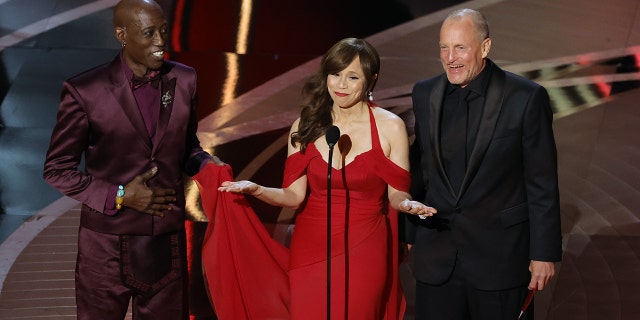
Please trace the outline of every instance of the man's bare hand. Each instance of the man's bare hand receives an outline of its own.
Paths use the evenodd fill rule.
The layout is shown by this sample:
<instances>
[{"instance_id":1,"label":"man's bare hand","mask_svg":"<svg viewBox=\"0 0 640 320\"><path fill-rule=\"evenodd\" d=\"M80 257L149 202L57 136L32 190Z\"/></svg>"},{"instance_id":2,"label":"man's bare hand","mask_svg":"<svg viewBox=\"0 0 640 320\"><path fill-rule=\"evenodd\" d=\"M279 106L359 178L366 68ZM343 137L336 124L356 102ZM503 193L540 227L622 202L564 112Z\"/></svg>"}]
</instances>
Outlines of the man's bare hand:
<instances>
[{"instance_id":1,"label":"man's bare hand","mask_svg":"<svg viewBox=\"0 0 640 320\"><path fill-rule=\"evenodd\" d=\"M164 216L164 212L173 210L171 205L176 201L175 189L163 188L152 188L147 186L146 182L158 173L157 167L155 167L137 176L124 187L125 192L123 205L143 213L158 216Z\"/></svg>"},{"instance_id":2,"label":"man's bare hand","mask_svg":"<svg viewBox=\"0 0 640 320\"><path fill-rule=\"evenodd\" d=\"M532 260L530 263L529 270L531 273L531 279L530 283L528 287L531 290L535 289L538 290L543 290L546 285L555 274L555 266L553 262L538 261Z\"/></svg>"}]
</instances>

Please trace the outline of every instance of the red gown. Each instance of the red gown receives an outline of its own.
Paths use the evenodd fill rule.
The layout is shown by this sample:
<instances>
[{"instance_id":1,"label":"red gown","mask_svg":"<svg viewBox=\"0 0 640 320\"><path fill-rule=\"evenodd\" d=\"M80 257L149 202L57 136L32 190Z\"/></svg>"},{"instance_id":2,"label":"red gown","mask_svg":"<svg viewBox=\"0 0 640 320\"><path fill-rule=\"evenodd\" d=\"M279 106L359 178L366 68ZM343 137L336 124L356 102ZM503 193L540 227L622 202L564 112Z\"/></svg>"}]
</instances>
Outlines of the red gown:
<instances>
[{"instance_id":1,"label":"red gown","mask_svg":"<svg viewBox=\"0 0 640 320\"><path fill-rule=\"evenodd\" d=\"M206 234L203 246L203 265L207 278L212 301L220 319L326 319L327 231L327 164L313 144L309 144L305 153L293 153L286 161L283 186L286 187L302 175L307 174L309 198L298 214L289 251L271 238L242 195L216 192L220 182L233 179L230 168L209 165L194 178L200 189L204 210L211 222ZM397 212L388 206L387 185L407 192L410 181L410 174L387 158L382 151L373 112L369 109L373 149L359 155L341 170L332 169L331 204L331 319L388 319L403 319L405 302L399 282L398 257Z\"/></svg>"}]
</instances>

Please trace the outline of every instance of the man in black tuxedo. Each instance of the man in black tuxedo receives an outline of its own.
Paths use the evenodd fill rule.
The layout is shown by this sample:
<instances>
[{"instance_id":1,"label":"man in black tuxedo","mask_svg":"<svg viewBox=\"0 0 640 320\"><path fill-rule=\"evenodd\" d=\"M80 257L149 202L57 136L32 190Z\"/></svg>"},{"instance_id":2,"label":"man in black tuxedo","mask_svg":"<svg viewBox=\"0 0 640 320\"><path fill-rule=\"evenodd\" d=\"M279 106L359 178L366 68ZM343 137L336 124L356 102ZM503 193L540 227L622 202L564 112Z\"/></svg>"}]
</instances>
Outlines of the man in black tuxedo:
<instances>
[{"instance_id":1,"label":"man in black tuxedo","mask_svg":"<svg viewBox=\"0 0 640 320\"><path fill-rule=\"evenodd\" d=\"M439 214L424 219L408 216L407 242L412 243L413 271L416 281L416 319L438 320L443 319L516 319L529 289L542 290L554 274L554 262L560 261L562 256L556 150L552 127L553 116L548 95L545 89L533 82L503 70L487 58L491 45L487 20L480 12L463 8L451 13L443 22L440 34L440 57L445 73L417 83L412 92L416 139L413 149L421 163L413 166L415 199L437 209ZM525 316L534 319L529 311Z\"/></svg>"}]
</instances>

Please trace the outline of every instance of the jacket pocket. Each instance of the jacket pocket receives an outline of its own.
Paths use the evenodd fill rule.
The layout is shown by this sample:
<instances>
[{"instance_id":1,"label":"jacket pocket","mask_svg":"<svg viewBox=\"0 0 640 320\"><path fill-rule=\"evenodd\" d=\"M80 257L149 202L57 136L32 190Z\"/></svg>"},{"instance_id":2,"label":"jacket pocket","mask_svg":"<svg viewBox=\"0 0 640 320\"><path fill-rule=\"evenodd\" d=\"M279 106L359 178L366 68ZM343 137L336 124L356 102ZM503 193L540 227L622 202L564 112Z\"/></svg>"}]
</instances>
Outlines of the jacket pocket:
<instances>
[{"instance_id":1,"label":"jacket pocket","mask_svg":"<svg viewBox=\"0 0 640 320\"><path fill-rule=\"evenodd\" d=\"M507 228L517 224L525 222L529 220L529 216L527 204L526 202L515 206L501 211L501 215L502 227Z\"/></svg>"}]
</instances>

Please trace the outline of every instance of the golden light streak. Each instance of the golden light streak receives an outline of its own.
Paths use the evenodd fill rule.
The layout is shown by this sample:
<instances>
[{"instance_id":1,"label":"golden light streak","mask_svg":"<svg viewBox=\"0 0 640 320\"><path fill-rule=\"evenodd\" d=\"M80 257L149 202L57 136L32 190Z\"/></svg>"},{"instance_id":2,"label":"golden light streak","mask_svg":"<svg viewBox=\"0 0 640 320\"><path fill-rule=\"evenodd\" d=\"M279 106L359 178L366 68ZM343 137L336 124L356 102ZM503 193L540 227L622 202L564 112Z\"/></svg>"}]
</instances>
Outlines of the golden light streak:
<instances>
[{"instance_id":1,"label":"golden light streak","mask_svg":"<svg viewBox=\"0 0 640 320\"><path fill-rule=\"evenodd\" d=\"M241 4L240 13L240 17L238 29L236 48L236 52L239 54L245 54L247 53L249 33L253 6L253 0L243 0Z\"/></svg>"},{"instance_id":2,"label":"golden light streak","mask_svg":"<svg viewBox=\"0 0 640 320\"><path fill-rule=\"evenodd\" d=\"M253 8L253 0L243 0L240 9L238 31L236 38L236 42L235 53L229 53L225 54L227 70L226 69L227 75L224 82L222 90L221 105L226 105L236 98L237 87L239 78L239 66L238 55L247 53L252 10Z\"/></svg>"},{"instance_id":3,"label":"golden light streak","mask_svg":"<svg viewBox=\"0 0 640 320\"><path fill-rule=\"evenodd\" d=\"M222 89L221 106L229 103L235 99L239 75L239 68L238 55L234 53L225 53L227 73Z\"/></svg>"}]
</instances>

